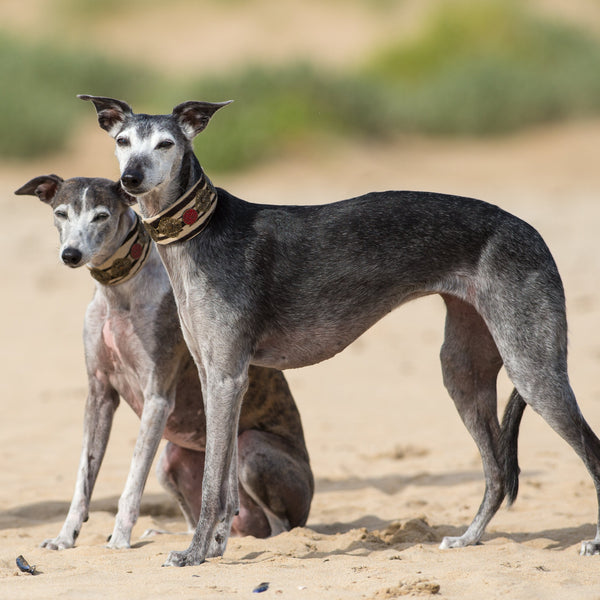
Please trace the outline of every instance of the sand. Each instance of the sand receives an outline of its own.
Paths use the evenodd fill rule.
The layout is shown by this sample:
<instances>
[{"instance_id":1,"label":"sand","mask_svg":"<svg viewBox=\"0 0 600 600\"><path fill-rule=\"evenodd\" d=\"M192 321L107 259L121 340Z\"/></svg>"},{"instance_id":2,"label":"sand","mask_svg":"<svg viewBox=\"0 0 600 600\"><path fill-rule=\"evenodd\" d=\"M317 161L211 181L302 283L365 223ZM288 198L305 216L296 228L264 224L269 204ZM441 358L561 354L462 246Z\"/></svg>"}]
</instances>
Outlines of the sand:
<instances>
[{"instance_id":1,"label":"sand","mask_svg":"<svg viewBox=\"0 0 600 600\"><path fill-rule=\"evenodd\" d=\"M513 598L600 598L600 557L579 557L579 543L594 536L597 507L590 477L572 450L532 410L525 413L520 441L521 491L515 506L500 509L479 547L439 551L441 536L463 532L477 510L484 488L479 455L443 387L438 360L444 320L443 305L437 296L417 301L392 313L338 357L313 367L286 372L302 416L317 487L307 526L269 539L232 538L223 557L184 569L160 568L170 550L188 546L189 535L169 535L139 539L149 526L184 532L184 520L151 473L129 551L105 549L137 434L138 421L126 404L119 409L109 447L94 494L91 513L74 549L58 552L38 548L40 541L57 534L68 509L78 463L86 386L80 325L94 285L86 270L71 271L58 263L58 240L48 208L34 198L13 196L11 192L36 174L117 176L109 138L92 128L82 131L67 154L28 165L0 165L2 311L0 315L2 342L0 461L0 599L73 598L251 598L258 583L270 582L264 598L372 599L436 595L448 599ZM474 196L496 203L528 220L541 232L554 254L566 287L570 332L570 373L582 410L593 427L600 432L600 382L597 376L600 323L598 235L600 174L596 162L600 123L591 121L553 127L492 141L437 142L403 138L383 147L324 147L242 174L216 177L216 183L247 199L258 202L321 203L376 189L427 189ZM21 554L39 569L36 577L17 572L15 558ZM503 375L499 385L501 409L511 387Z\"/></svg>"},{"instance_id":2,"label":"sand","mask_svg":"<svg viewBox=\"0 0 600 600\"><path fill-rule=\"evenodd\" d=\"M79 456L86 385L81 336L82 318L94 286L85 268L74 272L59 264L50 210L33 198L13 196L12 191L36 175L55 172L63 176L117 176L112 142L89 118L63 155L27 164L0 163L0 206L3 216L0 273L2 282L0 407L0 599L199 598L226 600L257 597L252 592L262 581L269 584L262 598L386 600L411 595L467 600L514 598L600 599L600 557L579 557L580 541L594 536L597 505L590 477L572 450L531 410L525 414L520 437L521 489L515 506L500 509L479 546L445 552L437 549L442 536L462 533L479 507L484 485L479 456L442 385L438 358L444 319L443 303L435 296L409 304L387 317L338 357L316 366L286 373L302 416L317 487L307 526L266 540L232 538L223 557L185 569L160 568L170 550L186 548L191 538L186 534L140 538L150 526L183 533L186 524L151 473L129 551L105 549L129 466L139 422L127 406L120 407L92 501L91 512L74 549L58 552L38 548L41 541L58 533L70 503ZM597 161L600 120L557 126L490 141L427 141L403 137L387 145L341 146L325 144L243 174L213 177L216 183L245 198L257 202L322 203L377 189L421 189L468 195L488 200L526 219L542 233L553 252L565 283L570 330L570 375L582 409L593 428L600 433L600 382L597 376L600 323L598 229L600 176ZM66 2L5 0L0 8L3 26L30 39L52 33L63 40L182 75L242 67L248 61L282 62L302 56L335 68L359 63L367 53L393 36L408 35L435 0L382 3L380 13L357 3L345 6L313 0L243 3L145 3L131 3L82 27L82 18L65 12ZM531 4L553 16L600 30L599 8L595 0L532 0ZM38 576L19 573L14 562L20 553L37 566ZM499 381L500 410L511 388L503 374Z\"/></svg>"}]
</instances>

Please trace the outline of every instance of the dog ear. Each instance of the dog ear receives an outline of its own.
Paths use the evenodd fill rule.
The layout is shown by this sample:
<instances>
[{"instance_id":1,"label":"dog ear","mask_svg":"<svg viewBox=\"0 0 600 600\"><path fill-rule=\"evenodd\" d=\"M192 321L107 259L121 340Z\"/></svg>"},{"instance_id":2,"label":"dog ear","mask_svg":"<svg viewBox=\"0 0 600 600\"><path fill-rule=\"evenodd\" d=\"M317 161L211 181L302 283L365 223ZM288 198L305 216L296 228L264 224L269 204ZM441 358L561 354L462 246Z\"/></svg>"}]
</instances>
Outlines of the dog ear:
<instances>
[{"instance_id":1,"label":"dog ear","mask_svg":"<svg viewBox=\"0 0 600 600\"><path fill-rule=\"evenodd\" d=\"M57 191L64 180L58 176L53 174L49 175L39 176L33 179L14 192L17 195L35 195L42 201L46 203L50 203L56 194Z\"/></svg>"},{"instance_id":2,"label":"dog ear","mask_svg":"<svg viewBox=\"0 0 600 600\"><path fill-rule=\"evenodd\" d=\"M114 138L118 132L118 126L125 121L126 117L133 115L133 111L129 105L122 101L106 97L102 97L86 95L78 95L77 97L83 100L89 100L93 103L97 111L99 124L101 128L105 130Z\"/></svg>"},{"instance_id":3,"label":"dog ear","mask_svg":"<svg viewBox=\"0 0 600 600\"><path fill-rule=\"evenodd\" d=\"M205 129L210 119L217 110L233 102L233 100L218 103L214 103L193 101L185 102L176 106L173 110L173 115L177 120L182 130L188 139L192 139Z\"/></svg>"},{"instance_id":4,"label":"dog ear","mask_svg":"<svg viewBox=\"0 0 600 600\"><path fill-rule=\"evenodd\" d=\"M113 184L115 192L121 201L127 206L131 206L137 203L137 198L131 195L124 190L122 186L120 181L118 181Z\"/></svg>"}]
</instances>

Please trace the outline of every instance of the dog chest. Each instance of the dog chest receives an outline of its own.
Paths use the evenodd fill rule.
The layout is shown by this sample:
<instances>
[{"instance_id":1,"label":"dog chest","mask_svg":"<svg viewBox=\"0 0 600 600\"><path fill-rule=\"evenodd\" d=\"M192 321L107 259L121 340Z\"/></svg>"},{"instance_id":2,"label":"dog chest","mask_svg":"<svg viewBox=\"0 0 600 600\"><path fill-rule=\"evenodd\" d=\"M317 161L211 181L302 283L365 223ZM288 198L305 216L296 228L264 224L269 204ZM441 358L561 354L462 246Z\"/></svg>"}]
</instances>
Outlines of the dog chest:
<instances>
[{"instance_id":1,"label":"dog chest","mask_svg":"<svg viewBox=\"0 0 600 600\"><path fill-rule=\"evenodd\" d=\"M117 319L112 319L108 318L105 322L102 329L102 337L106 346L118 361L122 362L123 358L121 354L117 340L119 336L123 331L123 323L115 322Z\"/></svg>"}]
</instances>

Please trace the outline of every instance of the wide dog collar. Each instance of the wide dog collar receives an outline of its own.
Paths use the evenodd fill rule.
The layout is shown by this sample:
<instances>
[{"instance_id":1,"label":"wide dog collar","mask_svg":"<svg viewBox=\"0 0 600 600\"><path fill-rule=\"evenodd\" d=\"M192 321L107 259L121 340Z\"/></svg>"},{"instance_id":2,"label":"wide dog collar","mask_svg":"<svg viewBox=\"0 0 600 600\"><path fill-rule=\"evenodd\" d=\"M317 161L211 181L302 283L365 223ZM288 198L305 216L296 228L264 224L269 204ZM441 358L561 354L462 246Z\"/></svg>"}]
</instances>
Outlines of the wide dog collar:
<instances>
[{"instance_id":1,"label":"wide dog collar","mask_svg":"<svg viewBox=\"0 0 600 600\"><path fill-rule=\"evenodd\" d=\"M180 198L173 204L154 216L147 219L143 219L143 223L155 243L165 245L190 239L201 232L206 226L216 207L217 201L217 192L208 178L203 172L200 179Z\"/></svg>"},{"instance_id":2,"label":"wide dog collar","mask_svg":"<svg viewBox=\"0 0 600 600\"><path fill-rule=\"evenodd\" d=\"M111 286L121 283L130 279L140 270L149 254L152 243L148 234L142 224L140 217L136 213L136 223L126 237L123 243L115 253L106 261L101 265L97 267L89 267L90 273L95 280L104 285Z\"/></svg>"}]
</instances>

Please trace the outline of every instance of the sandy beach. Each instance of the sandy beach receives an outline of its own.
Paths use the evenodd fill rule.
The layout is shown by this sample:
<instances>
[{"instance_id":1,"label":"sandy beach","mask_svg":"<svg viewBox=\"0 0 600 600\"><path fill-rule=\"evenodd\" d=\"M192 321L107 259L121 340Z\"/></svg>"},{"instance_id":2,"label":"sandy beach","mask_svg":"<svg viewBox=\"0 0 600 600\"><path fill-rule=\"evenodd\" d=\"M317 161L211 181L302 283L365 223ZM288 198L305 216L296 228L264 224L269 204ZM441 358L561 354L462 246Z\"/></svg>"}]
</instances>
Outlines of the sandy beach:
<instances>
[{"instance_id":1,"label":"sandy beach","mask_svg":"<svg viewBox=\"0 0 600 600\"><path fill-rule=\"evenodd\" d=\"M317 488L307 526L269 539L231 538L224 557L184 569L160 568L170 550L188 547L189 535L166 535L139 540L148 527L185 531L183 518L151 473L130 550L115 551L105 548L129 465L139 422L126 404L120 408L92 502L92 510L74 549L58 552L38 548L40 541L57 534L70 504L79 455L86 385L80 325L94 286L86 270L71 271L58 262L58 241L49 209L34 198L12 196L15 189L37 174L117 176L111 141L98 130L83 130L65 155L27 165L0 165L0 200L5 226L2 243L2 376L0 383L3 420L0 449L0 597L9 599L56 598L250 598L258 583L270 582L264 598L376 599L415 595L454 599L505 598L600 598L598 559L578 556L580 540L594 537L596 502L592 481L574 452L532 411L526 411L520 436L521 490L515 506L500 509L479 546L443 552L437 548L443 535L461 533L476 513L484 487L479 456L442 385L438 356L445 314L440 298L431 297L406 305L380 322L342 354L317 366L286 372L302 416ZM462 194L491 201L529 221L542 233L554 254L566 287L570 333L570 375L582 410L594 429L600 432L600 384L596 373L600 352L599 254L596 250L600 179L595 159L600 122L585 122L552 127L491 141L435 142L404 138L384 146L319 149L242 174L218 177L216 183L247 199L259 202L318 203L349 197L373 189L420 189ZM17 572L15 558L21 554L40 571L35 577ZM511 388L504 375L499 382L500 410ZM85 151L92 142L97 148L95 156Z\"/></svg>"},{"instance_id":2,"label":"sandy beach","mask_svg":"<svg viewBox=\"0 0 600 600\"><path fill-rule=\"evenodd\" d=\"M579 557L580 542L594 537L598 508L593 483L579 458L531 409L525 412L519 441L521 473L519 498L511 508L501 507L479 546L456 550L437 549L444 535L461 535L475 514L485 490L480 457L443 386L438 357L443 335L444 307L439 297L427 297L394 311L337 357L316 366L285 372L302 417L316 488L307 526L267 539L231 538L224 556L186 569L160 568L170 551L186 549L190 541L183 518L151 472L129 550L106 549L140 423L125 403L118 409L108 449L93 496L90 515L73 549L57 552L38 547L43 539L57 536L70 504L80 452L87 383L82 346L82 318L95 286L86 269L70 270L61 264L50 209L34 198L13 196L13 191L37 175L119 177L111 139L98 128L91 112L63 154L27 162L0 161L1 256L0 499L0 600L159 598L195 599L380 600L411 596L432 596L453 600L535 599L600 600L600 557ZM582 410L593 429L600 434L600 254L597 249L600 218L599 120L583 120L486 140L437 140L401 136L382 144L333 141L300 146L280 159L238 174L208 174L216 185L253 202L301 204L330 202L374 190L403 189L437 191L474 197L494 203L530 222L546 239L561 272L568 301L570 378ZM182 75L245 67L248 61L282 63L300 56L333 69L358 64L380 42L411 33L432 1L382 2L391 12L373 10L362 2L340 11L340 3L311 0L259 1L244 11L245 3L148 3L148 9L104 14L85 28L81 14L70 21L48 0L5 0L0 7L0 19L10 33L37 40L48 33L65 42ZM596 0L531 0L530 5L548 15L600 32L600 8ZM14 559L21 554L38 569L36 577L18 571ZM512 387L503 372L498 382L500 412ZM141 538L147 528L166 529L175 534ZM269 589L257 596L252 590L266 581ZM110 94L109 90L76 90L82 93ZM225 114L218 127L228 127Z\"/></svg>"}]
</instances>

